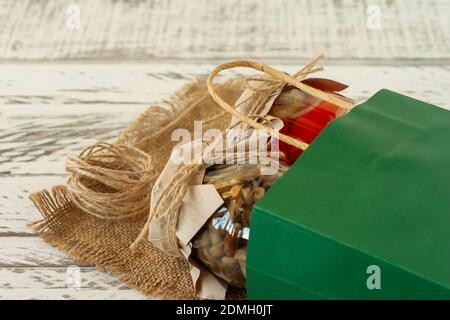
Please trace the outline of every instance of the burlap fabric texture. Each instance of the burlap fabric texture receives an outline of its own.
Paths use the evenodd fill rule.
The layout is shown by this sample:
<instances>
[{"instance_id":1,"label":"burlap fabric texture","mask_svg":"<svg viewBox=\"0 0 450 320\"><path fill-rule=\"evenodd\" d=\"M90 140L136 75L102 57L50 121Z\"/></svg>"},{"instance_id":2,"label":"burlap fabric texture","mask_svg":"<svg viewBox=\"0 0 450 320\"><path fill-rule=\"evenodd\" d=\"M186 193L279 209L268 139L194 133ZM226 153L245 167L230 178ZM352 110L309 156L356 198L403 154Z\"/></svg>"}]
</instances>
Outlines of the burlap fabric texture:
<instances>
[{"instance_id":1,"label":"burlap fabric texture","mask_svg":"<svg viewBox=\"0 0 450 320\"><path fill-rule=\"evenodd\" d=\"M238 127L245 131L251 128L263 131L269 136L275 137L281 141L304 151L309 145L304 142L279 132L271 126L271 122L267 116L273 102L288 86L296 88L312 96L340 107L349 111L353 106L352 102L341 97L322 90L303 82L311 74L324 69L320 67L316 67L316 63L324 56L319 55L295 73L290 75L264 64L248 60L237 60L219 65L210 74L207 80L208 91L213 99L229 114L234 115L230 126L223 131L224 136L228 131ZM145 227L133 245L134 246L146 237L151 225L156 222L157 236L160 248L172 255L181 255L177 234L179 209L182 205L183 199L189 186L194 185L200 172L207 166L205 159L210 160L208 154L212 152L205 147L200 163L185 163L179 166L170 178L172 183L168 183L164 186L158 186L159 197L152 198L152 203ZM239 67L250 68L264 73L263 77L247 77L246 82L246 90L236 104L232 104L223 97L213 84L213 79L222 71ZM247 161L245 152L240 156L238 150L225 150L226 148L219 152L225 152L227 156L236 159L241 158ZM247 138L242 137L240 143L248 143ZM219 145L223 145L219 139ZM214 142L210 147L214 148Z\"/></svg>"},{"instance_id":2,"label":"burlap fabric texture","mask_svg":"<svg viewBox=\"0 0 450 320\"><path fill-rule=\"evenodd\" d=\"M149 212L152 187L166 164L173 148L178 143L171 140L173 129L185 128L193 135L195 121L202 121L203 131L213 128L224 132L230 125L232 115L245 126L263 130L285 142L301 149L308 148L303 142L277 133L271 128L254 120L264 116L260 110L271 96L288 84L314 96L347 109L352 107L351 103L300 82L309 74L321 70L314 65L322 56L318 56L292 76L260 63L243 60L223 64L215 68L206 82L200 81L187 85L159 107L150 107L112 144L101 142L88 147L77 156L72 155L68 157L66 168L70 175L66 185L55 185L51 190L34 193L30 197L42 214L43 219L32 224L32 228L46 241L68 253L80 262L91 264L111 274L120 276L125 283L147 294L164 298L177 298L192 299L196 297L187 261L181 257L168 254L158 249L148 241L143 241L150 222L154 217L178 216L179 201L184 193L182 186L188 181L198 166L188 165L181 170L186 178L166 189L170 205L164 204ZM236 67L246 67L264 72L266 77L254 79L236 78L213 87L212 80L221 71ZM249 103L252 110L246 115L239 113L233 106L245 88L250 88L250 83L255 81L267 84L263 89L252 89ZM231 286L227 298L244 298L246 293ZM172 244L176 248L175 232L171 232Z\"/></svg>"},{"instance_id":3,"label":"burlap fabric texture","mask_svg":"<svg viewBox=\"0 0 450 320\"><path fill-rule=\"evenodd\" d=\"M42 214L43 219L30 225L42 239L70 255L79 262L92 265L112 275L117 276L129 286L151 296L170 299L195 299L195 294L187 263L182 259L170 256L151 245L148 241L140 242L135 250L130 250L130 245L135 241L147 220L149 197L154 182L165 165L173 147L178 142L171 141L171 133L176 128L184 128L192 132L194 121L209 119L203 125L203 131L212 128L225 129L229 124L231 116L216 104L208 93L205 81L199 80L184 87L168 100L162 102L160 106L149 107L137 120L128 127L113 144L99 143L86 149L78 156L68 156L67 168L71 176L67 184L53 186L50 191L45 190L29 195ZM216 86L220 93L232 105L243 91L244 79L236 78ZM243 298L246 294L241 290L230 287L228 298ZM128 210L129 216L124 219L121 210ZM127 159L138 159L137 163L130 163Z\"/></svg>"}]
</instances>

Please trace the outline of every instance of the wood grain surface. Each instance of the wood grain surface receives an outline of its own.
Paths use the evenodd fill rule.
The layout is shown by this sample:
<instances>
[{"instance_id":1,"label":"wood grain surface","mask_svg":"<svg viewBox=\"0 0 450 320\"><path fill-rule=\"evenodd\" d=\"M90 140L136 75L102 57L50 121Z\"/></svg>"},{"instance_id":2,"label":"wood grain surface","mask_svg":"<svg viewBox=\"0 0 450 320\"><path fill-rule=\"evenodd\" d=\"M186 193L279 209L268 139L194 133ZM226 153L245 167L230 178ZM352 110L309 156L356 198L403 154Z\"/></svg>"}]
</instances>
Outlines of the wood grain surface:
<instances>
[{"instance_id":1,"label":"wood grain surface","mask_svg":"<svg viewBox=\"0 0 450 320\"><path fill-rule=\"evenodd\" d=\"M3 0L0 4L0 59L9 59L126 58L189 58L199 59L242 57L265 58L308 58L320 52L327 52L330 58L342 59L393 58L450 58L450 2L446 0L341 0L232 0L228 1L208 0L151 0L147 1L105 0L96 1L82 0L45 1L41 0ZM69 10L70 5L78 5L80 29L73 29L72 17L76 14ZM380 29L371 27L373 12L380 13Z\"/></svg>"},{"instance_id":2,"label":"wood grain surface","mask_svg":"<svg viewBox=\"0 0 450 320\"><path fill-rule=\"evenodd\" d=\"M149 299L137 291L126 286L117 278L109 276L93 267L79 267L75 265L69 268L61 267L0 267L0 300L21 299L82 299L86 300L95 299L118 299L122 300L135 299ZM79 273L80 285L70 279L78 276Z\"/></svg>"}]
</instances>

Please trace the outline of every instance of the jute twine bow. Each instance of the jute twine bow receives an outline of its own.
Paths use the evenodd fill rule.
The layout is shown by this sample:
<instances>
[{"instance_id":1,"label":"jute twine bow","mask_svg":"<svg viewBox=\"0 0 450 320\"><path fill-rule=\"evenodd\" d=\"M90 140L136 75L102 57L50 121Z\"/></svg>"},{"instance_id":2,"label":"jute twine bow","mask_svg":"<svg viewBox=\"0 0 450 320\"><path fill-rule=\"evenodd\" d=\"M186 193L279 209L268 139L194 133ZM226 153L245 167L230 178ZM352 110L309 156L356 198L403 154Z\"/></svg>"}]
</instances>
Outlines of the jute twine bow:
<instances>
[{"instance_id":1,"label":"jute twine bow","mask_svg":"<svg viewBox=\"0 0 450 320\"><path fill-rule=\"evenodd\" d=\"M280 140L295 147L305 150L309 145L299 140L280 133L272 128L264 125L239 112L220 97L214 88L213 83L214 78L222 71L229 69L240 67L250 68L261 71L275 79L273 82L275 86L280 83L283 84L289 84L317 98L328 102L347 110L349 110L353 107L352 103L339 98L331 94L322 91L302 83L296 76L301 75L310 70L323 55L319 55L293 76L287 74L264 64L248 60L238 60L222 64L216 67L210 74L207 80L207 85L209 93L216 103L220 105L224 110L230 113L242 122L256 129L265 131L268 135L277 137Z\"/></svg>"},{"instance_id":2,"label":"jute twine bow","mask_svg":"<svg viewBox=\"0 0 450 320\"><path fill-rule=\"evenodd\" d=\"M213 84L213 80L221 71L238 67L246 67L261 71L272 78L249 78L246 85L253 91L266 92L271 93L287 84L291 85L319 99L329 102L347 110L353 107L352 103L341 99L335 96L309 86L301 82L308 74L322 70L322 68L313 68L318 60L322 58L321 54L300 70L291 76L261 63L245 60L238 60L222 64L217 67L212 71L207 80L207 84L208 90L214 101L220 105L224 110L237 118L239 122L247 125L255 129L263 130L267 134L275 137L288 144L304 150L308 147L308 144L280 133L268 125L262 124L267 122L264 115L257 115L262 105L268 97L263 95L261 100L251 102L254 104L250 111L249 115L242 114L238 111L233 107L223 100L214 89ZM167 225L169 237L169 245L168 252L179 254L178 243L176 236L176 232L179 210L182 204L182 199L192 179L205 165L191 165L180 166L174 174L167 188L153 206L151 206L148 220L140 234L130 248L136 248L137 244L148 234L150 224L152 220L167 219ZM261 81L266 83L267 86L251 87L251 81ZM251 95L249 99L253 99Z\"/></svg>"},{"instance_id":3,"label":"jute twine bow","mask_svg":"<svg viewBox=\"0 0 450 320\"><path fill-rule=\"evenodd\" d=\"M73 202L87 213L102 219L111 220L127 218L142 214L148 210L151 187L156 175L153 170L150 156L137 148L121 144L115 145L104 142L100 142L84 149L79 156L70 155L67 160L66 169L72 174L67 184L67 189Z\"/></svg>"}]
</instances>

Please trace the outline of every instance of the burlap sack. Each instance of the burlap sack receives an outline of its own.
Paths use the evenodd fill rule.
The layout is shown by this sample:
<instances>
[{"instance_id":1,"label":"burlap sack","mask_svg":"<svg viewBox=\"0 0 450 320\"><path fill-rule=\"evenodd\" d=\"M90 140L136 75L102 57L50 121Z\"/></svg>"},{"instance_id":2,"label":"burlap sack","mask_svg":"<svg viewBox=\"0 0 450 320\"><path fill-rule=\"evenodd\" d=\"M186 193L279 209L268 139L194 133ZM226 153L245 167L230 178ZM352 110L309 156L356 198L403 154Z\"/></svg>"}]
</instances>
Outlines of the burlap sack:
<instances>
[{"instance_id":1,"label":"burlap sack","mask_svg":"<svg viewBox=\"0 0 450 320\"><path fill-rule=\"evenodd\" d=\"M231 116L218 106L209 95L204 81L197 81L179 90L171 99L163 102L161 107L150 107L131 125L125 130L113 145L102 143L87 149L79 157L71 156L68 160L68 169L72 174L69 185L56 185L49 191L44 190L30 195L31 199L43 215L43 219L30 225L42 239L70 255L79 262L93 265L109 274L120 277L127 285L151 296L173 299L195 299L195 293L186 261L167 255L147 242L141 242L135 250L131 250L130 246L140 233L147 219L149 198L133 198L135 193L129 191L130 187L139 188L139 194L150 195L153 183L165 165L173 147L177 142L171 141L171 134L174 128L184 128L192 132L194 120L210 120L203 123L203 129L216 128L223 130L229 123ZM243 91L243 78L236 78L216 86L220 93L232 105ZM119 216L115 210L130 209L133 205L137 207L126 219L115 219ZM241 298L245 296L242 290L231 288L228 293L228 298ZM138 164L127 163L127 157L131 151L130 157L142 159ZM112 173L116 179L105 178Z\"/></svg>"}]
</instances>

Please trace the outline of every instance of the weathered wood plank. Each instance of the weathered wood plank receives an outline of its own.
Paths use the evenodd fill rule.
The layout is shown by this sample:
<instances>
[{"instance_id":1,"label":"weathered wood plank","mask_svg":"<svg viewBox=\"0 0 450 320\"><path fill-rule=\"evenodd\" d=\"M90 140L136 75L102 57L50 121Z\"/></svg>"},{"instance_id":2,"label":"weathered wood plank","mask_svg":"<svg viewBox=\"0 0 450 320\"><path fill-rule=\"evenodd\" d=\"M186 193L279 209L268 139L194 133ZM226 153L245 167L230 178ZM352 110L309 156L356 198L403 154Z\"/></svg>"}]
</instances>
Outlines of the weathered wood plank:
<instances>
[{"instance_id":1,"label":"weathered wood plank","mask_svg":"<svg viewBox=\"0 0 450 320\"><path fill-rule=\"evenodd\" d=\"M146 101L156 101L169 96L183 84L199 75L207 75L214 65L209 64L147 64L141 63L131 64L88 64L71 63L67 64L50 64L38 65L34 64L16 65L0 73L0 114L2 126L0 130L0 174L63 174L66 156L72 152L77 153L84 147L99 140L112 140L147 107ZM409 66L396 67L378 66L330 66L319 76L332 78L350 85L346 95L360 101L367 98L382 88L388 88L450 109L450 93L447 88L450 81L450 65L421 67ZM276 65L279 69L291 72L297 69L298 65ZM25 73L33 74L34 80L24 86ZM48 98L46 104L36 103L37 95ZM21 103L13 102L20 91ZM124 83L126 89L120 89L120 83ZM242 74L241 70L229 74ZM49 65L47 73L44 65ZM88 88L97 88L90 92ZM38 88L33 87L33 83L37 84ZM127 79L133 79L130 83Z\"/></svg>"},{"instance_id":2,"label":"weathered wood plank","mask_svg":"<svg viewBox=\"0 0 450 320\"><path fill-rule=\"evenodd\" d=\"M156 298L145 296L136 290L128 289L122 289L110 288L102 290L96 289L85 288L77 290L71 289L50 289L28 288L24 289L20 288L13 288L6 290L0 288L0 299L5 300L155 300Z\"/></svg>"},{"instance_id":3,"label":"weathered wood plank","mask_svg":"<svg viewBox=\"0 0 450 320\"><path fill-rule=\"evenodd\" d=\"M247 57L260 58L277 57L290 58L309 57L319 52L325 52L333 58L450 58L450 3L445 0L424 1L420 0L334 0L286 0L282 1L260 0L218 2L206 0L185 1L181 0L159 0L137 1L118 0L92 1L85 0L69 1L6 0L0 4L0 59L56 59L79 58L216 58ZM381 13L380 29L368 28L368 7L375 4ZM76 24L72 18L78 15L75 11L68 13L68 6L74 4L80 8L80 29L73 28Z\"/></svg>"},{"instance_id":4,"label":"weathered wood plank","mask_svg":"<svg viewBox=\"0 0 450 320\"><path fill-rule=\"evenodd\" d=\"M62 176L41 176L25 177L16 176L12 177L0 177L1 192L0 197L0 236L9 235L33 235L32 230L27 227L30 222L35 221L41 218L40 214L34 205L28 198L30 193L46 188L50 187L51 185L64 183L67 179ZM0 260L0 265L3 263Z\"/></svg>"},{"instance_id":5,"label":"weathered wood plank","mask_svg":"<svg viewBox=\"0 0 450 320\"><path fill-rule=\"evenodd\" d=\"M191 63L153 62L136 62L105 62L89 63L73 62L57 63L53 62L39 63L11 63L1 66L0 79L0 115L11 113L21 114L30 112L30 109L17 108L21 106L34 105L33 114L66 113L95 113L105 111L103 107L108 104L107 113L118 112L138 112L146 106L168 97L177 89L198 77L206 78L216 65L208 62ZM325 67L325 71L316 75L322 77L333 77L350 85L349 93L359 99L363 99L381 87L387 87L407 93L420 93L422 99L429 98L436 100L446 92L440 91L449 80L450 63L437 66L372 66L360 64L352 65L330 65L328 60L324 59L321 64ZM292 73L305 63L299 60L298 62L272 64L277 68ZM240 68L224 72L225 76L244 74L248 74L247 69ZM14 123L1 122L14 127Z\"/></svg>"},{"instance_id":6,"label":"weathered wood plank","mask_svg":"<svg viewBox=\"0 0 450 320\"><path fill-rule=\"evenodd\" d=\"M39 213L28 199L28 193L65 181L64 168L65 158L69 152L77 152L83 147L100 139L113 139L146 108L147 102L156 101L167 96L189 79L193 79L197 74L205 75L214 67L208 63L175 65L167 64L97 64L85 65L74 63L70 64L33 64L8 66L0 72L0 162L0 224L0 299L137 299L144 298L141 294L124 286L120 281L90 267L81 267L81 289L67 288L67 266L77 265L72 259L33 236L25 224L39 218ZM448 86L450 82L450 66L432 67L404 67L332 66L322 74L351 85L346 94L361 101L381 88L386 87L450 109ZM282 70L293 71L297 68L293 65L278 65ZM27 82L26 72L33 75L33 81ZM123 81L125 90L119 89Z\"/></svg>"},{"instance_id":7,"label":"weathered wood plank","mask_svg":"<svg viewBox=\"0 0 450 320\"><path fill-rule=\"evenodd\" d=\"M216 65L208 62L191 63L153 62L111 62L83 63L77 62L55 63L12 63L2 66L0 76L0 115L4 113L24 113L31 112L17 106L35 105L33 113L43 114L64 112L69 114L106 111L101 108L108 104L108 113L117 112L139 112L143 107L169 97L176 89L198 77L206 77ZM447 93L441 91L449 79L450 64L443 64L439 66L410 66L406 65L394 66L374 66L359 64L350 66L329 64L326 58L321 63L326 70L316 75L322 77L333 77L350 85L349 93L359 99L364 99L380 87L386 87L406 93L419 94L422 99L433 99L436 104L439 98ZM293 73L305 63L299 60L298 62L272 64L278 69ZM249 74L246 69L241 68L223 72L226 76Z\"/></svg>"},{"instance_id":8,"label":"weathered wood plank","mask_svg":"<svg viewBox=\"0 0 450 320\"><path fill-rule=\"evenodd\" d=\"M131 124L138 115L146 109L146 105L125 105L121 106L107 105L81 105L61 106L35 105L31 104L27 106L15 105L0 106L4 126L0 132L0 173L6 174L39 173L61 174L65 173L65 159L69 153L79 153L81 149L100 140L112 141L118 137L120 133L127 125Z\"/></svg>"},{"instance_id":9,"label":"weathered wood plank","mask_svg":"<svg viewBox=\"0 0 450 320\"><path fill-rule=\"evenodd\" d=\"M80 265L68 256L60 251L44 242L43 240L37 237L20 237L12 236L8 237L0 236L0 268L21 267L68 267L74 265Z\"/></svg>"},{"instance_id":10,"label":"weathered wood plank","mask_svg":"<svg viewBox=\"0 0 450 320\"><path fill-rule=\"evenodd\" d=\"M146 65L138 63L129 76L137 80L127 88L137 97L144 96L139 104L93 103L86 102L95 97L95 92L75 104L63 102L73 100L73 92L78 89L83 90L101 80L100 71L109 68L113 71L106 76L102 86L104 91L98 94L106 101L116 101L107 94L110 88L116 87L117 76L130 72L130 64L106 65L91 65L67 64L52 65L48 74L42 73L42 66L29 65L16 67L17 73L11 71L0 73L0 81L11 84L0 93L0 114L2 126L0 130L0 172L4 174L0 179L2 190L0 197L0 232L4 234L31 233L25 224L38 218L39 214L28 199L29 193L66 181L64 176L51 176L55 174L65 175L65 159L69 153L78 153L83 147L100 140L112 140L145 109L144 99L157 100L167 96L188 80L178 80L183 73L192 80L196 74L205 75L213 66L208 64L183 64L176 66L168 64L158 65L152 64ZM347 95L358 100L363 100L382 88L388 88L450 109L450 93L447 88L450 81L450 66L434 67L416 67L330 66L320 76L329 77L350 84ZM24 103L19 105L6 102L8 94L21 88L22 79L21 74L26 68L42 78L36 78L35 82L44 83L46 77L59 79L52 85L48 84L41 89L41 94L51 96L54 86L62 93L57 100L52 100L47 104L34 105L32 97L36 94L32 86L24 86L22 91ZM293 65L277 65L281 70L293 71L298 67ZM123 91L117 99L126 101L127 92ZM39 174L35 178L28 174Z\"/></svg>"},{"instance_id":11,"label":"weathered wood plank","mask_svg":"<svg viewBox=\"0 0 450 320\"><path fill-rule=\"evenodd\" d=\"M150 299L139 292L130 288L125 285L117 278L112 277L92 267L80 267L74 266L67 268L48 268L44 267L32 268L26 267L4 268L0 268L0 299L4 300L15 299L125 299ZM79 281L77 281L79 275Z\"/></svg>"},{"instance_id":12,"label":"weathered wood plank","mask_svg":"<svg viewBox=\"0 0 450 320\"><path fill-rule=\"evenodd\" d=\"M56 104L60 106L87 104L91 106L104 104L117 105L129 105L129 109L134 105L146 105L168 96L176 89L195 77L200 75L207 76L212 69L212 64L176 63L134 62L106 62L92 63L79 61L59 63L52 62L32 63L9 63L1 65L0 80L0 104L15 105L33 104L39 106Z\"/></svg>"}]
</instances>

